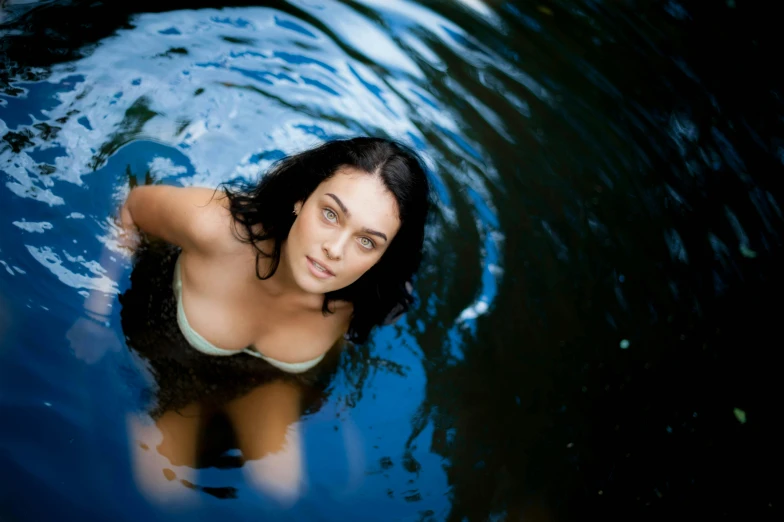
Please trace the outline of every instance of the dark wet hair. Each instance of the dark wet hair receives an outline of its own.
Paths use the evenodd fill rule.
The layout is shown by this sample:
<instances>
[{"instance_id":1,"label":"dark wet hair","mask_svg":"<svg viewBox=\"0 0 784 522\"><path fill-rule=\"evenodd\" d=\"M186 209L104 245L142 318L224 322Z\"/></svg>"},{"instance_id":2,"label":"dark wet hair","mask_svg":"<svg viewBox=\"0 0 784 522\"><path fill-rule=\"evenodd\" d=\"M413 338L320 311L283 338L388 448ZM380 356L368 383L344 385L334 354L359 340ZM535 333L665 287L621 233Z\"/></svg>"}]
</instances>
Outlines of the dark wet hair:
<instances>
[{"instance_id":1,"label":"dark wet hair","mask_svg":"<svg viewBox=\"0 0 784 522\"><path fill-rule=\"evenodd\" d=\"M237 189L230 185L223 186L229 200L229 209L236 223L242 227L243 234L236 234L239 239L255 246L257 253L257 276L263 280L273 276L279 265L282 244L287 238L295 218L293 211L295 203L306 200L322 182L332 177L341 166L349 166L379 177L396 199L401 223L400 229L379 262L348 287L325 294L322 310L328 315L330 301L341 300L351 302L354 310L347 337L354 342L364 342L373 327L405 312L413 302L409 283L421 263L425 226L431 201L429 183L421 160L413 150L397 142L383 138L359 137L350 139L329 141L315 148L278 160L256 186ZM270 268L264 275L259 272L259 257L271 259ZM273 240L272 252L266 252L258 245L265 240Z\"/></svg>"}]
</instances>

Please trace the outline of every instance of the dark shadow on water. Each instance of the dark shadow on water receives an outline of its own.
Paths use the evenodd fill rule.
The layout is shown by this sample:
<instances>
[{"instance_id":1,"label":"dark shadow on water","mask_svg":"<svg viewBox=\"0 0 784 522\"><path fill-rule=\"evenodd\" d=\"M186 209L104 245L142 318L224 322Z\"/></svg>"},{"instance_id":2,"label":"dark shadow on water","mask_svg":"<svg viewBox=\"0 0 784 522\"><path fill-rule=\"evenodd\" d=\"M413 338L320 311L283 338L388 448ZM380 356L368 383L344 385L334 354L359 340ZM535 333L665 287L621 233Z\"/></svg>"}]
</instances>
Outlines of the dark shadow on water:
<instances>
[{"instance_id":1,"label":"dark shadow on water","mask_svg":"<svg viewBox=\"0 0 784 522\"><path fill-rule=\"evenodd\" d=\"M656 517L771 516L777 503L776 470L777 348L784 287L781 200L782 83L773 67L783 42L767 4L750 2L733 11L725 6L681 2L688 17L678 20L654 2L565 4L543 10L507 1L498 8L519 23L501 45L513 50L558 50L558 59L574 59L569 68L544 61L538 73L560 96L559 110L539 118L507 121L521 141L535 136L530 127L539 126L542 142L516 148L493 142L483 121L467 112L467 135L485 144L507 183L494 194L504 235L504 278L493 312L479 322L476 335L464 334L464 360L449 362L448 344L434 341L440 331L435 320L419 338L429 360L427 398L413 422L414 437L430 421L435 427L430 447L446 459L453 504L449 520L485 520L490 512L510 520L578 520L589 514ZM483 42L499 37L494 28L475 24L473 35ZM484 92L482 102L504 107L503 95ZM467 16L444 7L440 10L465 28ZM452 77L462 73L456 58L448 64ZM542 33L530 31L534 19Z\"/></svg>"}]
</instances>

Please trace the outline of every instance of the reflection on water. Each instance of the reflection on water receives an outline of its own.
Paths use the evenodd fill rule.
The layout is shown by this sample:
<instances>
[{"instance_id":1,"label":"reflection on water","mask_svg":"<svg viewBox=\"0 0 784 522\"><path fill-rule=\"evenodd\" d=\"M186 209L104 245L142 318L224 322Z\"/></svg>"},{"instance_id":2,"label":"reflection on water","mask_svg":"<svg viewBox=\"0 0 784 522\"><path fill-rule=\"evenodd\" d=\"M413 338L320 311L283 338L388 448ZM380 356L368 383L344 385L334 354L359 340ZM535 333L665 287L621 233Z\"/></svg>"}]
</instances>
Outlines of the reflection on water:
<instances>
[{"instance_id":1,"label":"reflection on water","mask_svg":"<svg viewBox=\"0 0 784 522\"><path fill-rule=\"evenodd\" d=\"M198 502L198 497L188 490L203 492L222 499L239 497L234 486L202 486L196 468L242 469L248 483L286 507L299 499L306 487L300 419L303 413L311 415L319 411L325 399L325 390L334 374L338 352L331 353L317 369L301 374L284 374L263 361L243 354L231 357L212 357L193 350L183 337L177 323L177 305L171 286L178 249L153 241L137 251L130 288L120 296L122 329L129 347L145 360L158 386L143 415L129 414L128 419L134 476L145 496L163 504Z\"/></svg>"},{"instance_id":2,"label":"reflection on water","mask_svg":"<svg viewBox=\"0 0 784 522\"><path fill-rule=\"evenodd\" d=\"M428 232L428 258L415 286L420 305L397 324L379 330L368 345L344 352L320 391L321 403L296 421L305 490L286 516L305 518L400 520L569 519L592 513L770 514L773 498L773 354L781 262L782 93L775 66L782 41L770 6L759 2L545 2L292 1L217 9L219 3L195 0L103 6L82 2L4 3L0 80L0 209L0 383L3 510L23 519L48 519L54 511L88 519L145 516L154 512L138 494L134 477L147 450L128 454L127 413L150 406L149 368L135 352L121 349L88 366L68 351L65 333L79 313L80 294L96 289L116 295L127 291L130 281L106 276L131 267L118 255L110 268L97 262L104 247L113 248L109 216L124 196L129 174L163 182L212 186L231 179L252 179L278 158L331 137L361 134L389 135L409 143L426 156L439 199L436 222ZM199 508L182 508L183 517L245 516L276 507L239 467L214 464L185 473ZM46 490L52 509L35 501ZM121 332L118 308L111 327Z\"/></svg>"}]
</instances>

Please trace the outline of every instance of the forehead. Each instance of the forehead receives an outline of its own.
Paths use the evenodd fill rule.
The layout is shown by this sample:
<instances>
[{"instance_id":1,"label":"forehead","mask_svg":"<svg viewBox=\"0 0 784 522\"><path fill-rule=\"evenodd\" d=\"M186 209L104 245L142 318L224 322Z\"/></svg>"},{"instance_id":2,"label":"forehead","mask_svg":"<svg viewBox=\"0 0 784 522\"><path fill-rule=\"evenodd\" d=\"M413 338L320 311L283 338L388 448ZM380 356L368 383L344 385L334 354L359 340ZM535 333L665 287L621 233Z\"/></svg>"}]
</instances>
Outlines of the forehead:
<instances>
[{"instance_id":1,"label":"forehead","mask_svg":"<svg viewBox=\"0 0 784 522\"><path fill-rule=\"evenodd\" d=\"M381 178L350 167L342 167L331 178L323 182L317 187L315 194L321 197L330 193L338 197L351 213L351 219L364 226L371 226L375 229L385 224L387 233L396 231L399 225L399 217L396 199L392 193L385 187Z\"/></svg>"}]
</instances>

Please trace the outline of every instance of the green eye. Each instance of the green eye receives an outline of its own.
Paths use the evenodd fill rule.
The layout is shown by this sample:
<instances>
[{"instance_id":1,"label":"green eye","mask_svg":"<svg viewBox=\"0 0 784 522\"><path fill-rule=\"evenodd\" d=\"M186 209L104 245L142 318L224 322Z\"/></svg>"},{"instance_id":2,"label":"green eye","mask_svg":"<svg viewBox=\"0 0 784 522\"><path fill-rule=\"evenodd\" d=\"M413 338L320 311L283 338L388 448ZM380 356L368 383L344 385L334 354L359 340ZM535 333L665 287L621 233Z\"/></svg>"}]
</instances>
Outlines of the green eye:
<instances>
[{"instance_id":1,"label":"green eye","mask_svg":"<svg viewBox=\"0 0 784 522\"><path fill-rule=\"evenodd\" d=\"M360 237L360 244L365 248L370 249L372 248L376 245L373 241L366 237L362 237L361 239Z\"/></svg>"},{"instance_id":2,"label":"green eye","mask_svg":"<svg viewBox=\"0 0 784 522\"><path fill-rule=\"evenodd\" d=\"M330 209L324 209L323 214L325 218L326 219L330 222L335 222L337 219L337 214L333 211Z\"/></svg>"}]
</instances>

